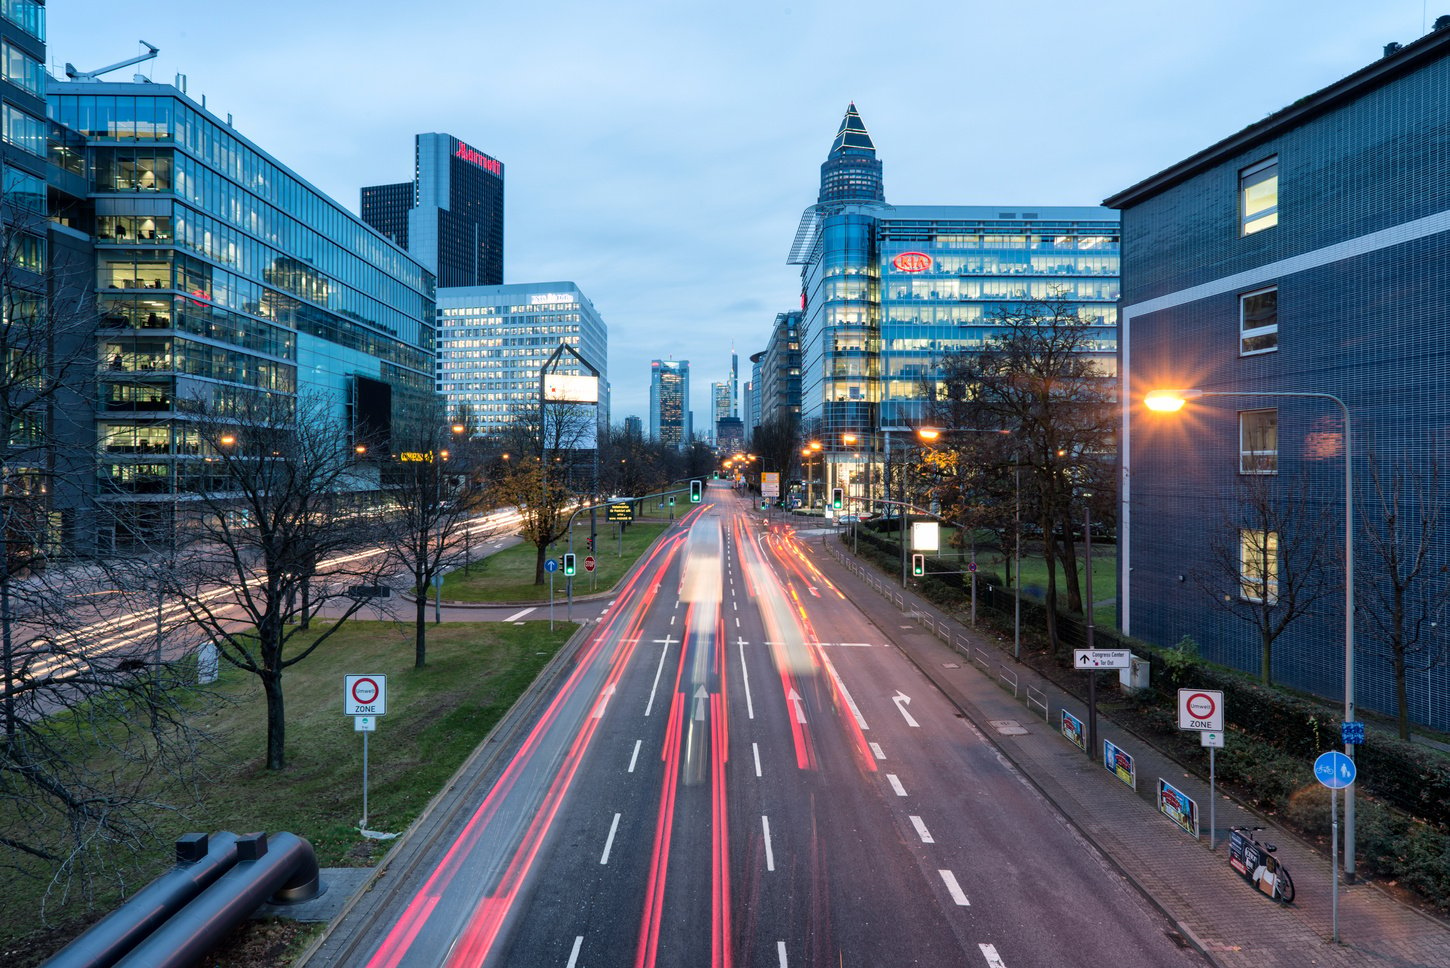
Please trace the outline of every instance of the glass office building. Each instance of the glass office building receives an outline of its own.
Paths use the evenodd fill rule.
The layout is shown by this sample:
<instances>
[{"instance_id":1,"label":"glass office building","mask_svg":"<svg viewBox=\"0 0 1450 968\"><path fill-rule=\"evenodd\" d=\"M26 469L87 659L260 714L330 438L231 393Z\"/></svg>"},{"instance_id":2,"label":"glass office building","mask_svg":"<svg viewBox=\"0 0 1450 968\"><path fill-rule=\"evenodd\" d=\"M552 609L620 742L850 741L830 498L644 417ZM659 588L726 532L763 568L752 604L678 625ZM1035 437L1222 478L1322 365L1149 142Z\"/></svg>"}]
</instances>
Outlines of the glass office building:
<instances>
[{"instance_id":1,"label":"glass office building","mask_svg":"<svg viewBox=\"0 0 1450 968\"><path fill-rule=\"evenodd\" d=\"M803 426L826 446L830 480L864 499L869 453L846 449L842 438L851 434L883 450L885 432L925 422L943 355L983 349L1001 329L994 317L1036 299L1064 300L1101 332L1090 350L1107 375L1115 371L1119 254L1117 213L1101 207L896 206L887 204L873 143L853 103L848 110L822 170L819 200L804 212L788 261L801 266L803 311L800 326L800 401Z\"/></svg>"},{"instance_id":2,"label":"glass office building","mask_svg":"<svg viewBox=\"0 0 1450 968\"><path fill-rule=\"evenodd\" d=\"M681 447L690 442L692 435L689 402L690 397L689 380L690 366L688 361L652 360L651 365L650 408L650 436L653 441Z\"/></svg>"},{"instance_id":3,"label":"glass office building","mask_svg":"<svg viewBox=\"0 0 1450 968\"><path fill-rule=\"evenodd\" d=\"M98 501L112 507L113 533L102 536L101 550L121 550L180 506L184 517L186 495L215 488L194 422L197 410L254 394L319 395L332 403L337 417L383 452L407 449L415 421L433 399L434 279L424 266L173 86L83 81L50 84L50 117L86 138L86 168L92 180L99 373L96 424Z\"/></svg>"},{"instance_id":4,"label":"glass office building","mask_svg":"<svg viewBox=\"0 0 1450 968\"><path fill-rule=\"evenodd\" d=\"M439 337L436 386L452 416L466 411L474 436L492 436L504 431L524 408L538 408L541 370L560 345L568 345L599 372L599 427L608 427L609 413L607 357L608 343L607 326L590 300L570 281L439 289L437 310ZM584 376L588 372L567 352L559 358L558 373Z\"/></svg>"}]
</instances>

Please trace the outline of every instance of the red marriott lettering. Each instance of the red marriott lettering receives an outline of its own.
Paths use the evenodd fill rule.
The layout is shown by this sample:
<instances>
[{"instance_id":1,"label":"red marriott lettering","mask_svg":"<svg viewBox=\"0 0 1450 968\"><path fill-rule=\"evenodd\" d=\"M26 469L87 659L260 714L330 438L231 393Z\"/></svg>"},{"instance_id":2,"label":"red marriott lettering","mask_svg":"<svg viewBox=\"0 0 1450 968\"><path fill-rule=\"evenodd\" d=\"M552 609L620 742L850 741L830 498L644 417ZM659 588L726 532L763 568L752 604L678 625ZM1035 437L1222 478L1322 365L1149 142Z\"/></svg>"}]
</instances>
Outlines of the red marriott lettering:
<instances>
[{"instance_id":1,"label":"red marriott lettering","mask_svg":"<svg viewBox=\"0 0 1450 968\"><path fill-rule=\"evenodd\" d=\"M455 155L456 157L480 167L496 175L502 175L502 163L459 141Z\"/></svg>"},{"instance_id":2,"label":"red marriott lettering","mask_svg":"<svg viewBox=\"0 0 1450 968\"><path fill-rule=\"evenodd\" d=\"M892 261L892 265L900 271L910 273L922 272L931 268L933 261L930 256L923 252L901 252Z\"/></svg>"}]
</instances>

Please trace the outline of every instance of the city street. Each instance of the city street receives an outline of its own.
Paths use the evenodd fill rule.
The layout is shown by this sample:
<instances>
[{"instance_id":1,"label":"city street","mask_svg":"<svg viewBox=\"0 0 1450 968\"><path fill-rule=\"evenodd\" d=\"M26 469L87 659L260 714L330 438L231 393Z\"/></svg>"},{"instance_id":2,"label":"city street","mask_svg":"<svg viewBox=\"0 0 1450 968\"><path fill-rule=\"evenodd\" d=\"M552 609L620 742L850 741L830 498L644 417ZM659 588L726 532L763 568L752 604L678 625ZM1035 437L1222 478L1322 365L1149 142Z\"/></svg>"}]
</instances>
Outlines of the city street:
<instances>
[{"instance_id":1,"label":"city street","mask_svg":"<svg viewBox=\"0 0 1450 968\"><path fill-rule=\"evenodd\" d=\"M1152 967L1203 964L1162 917L1091 849L892 646L893 629L873 626L802 553L791 529L771 525L727 488L708 488L705 503L655 547L546 694L538 695L496 770L460 781L456 799L434 811L310 963L314 965L913 965L1047 966L1080 963Z\"/></svg>"}]
</instances>

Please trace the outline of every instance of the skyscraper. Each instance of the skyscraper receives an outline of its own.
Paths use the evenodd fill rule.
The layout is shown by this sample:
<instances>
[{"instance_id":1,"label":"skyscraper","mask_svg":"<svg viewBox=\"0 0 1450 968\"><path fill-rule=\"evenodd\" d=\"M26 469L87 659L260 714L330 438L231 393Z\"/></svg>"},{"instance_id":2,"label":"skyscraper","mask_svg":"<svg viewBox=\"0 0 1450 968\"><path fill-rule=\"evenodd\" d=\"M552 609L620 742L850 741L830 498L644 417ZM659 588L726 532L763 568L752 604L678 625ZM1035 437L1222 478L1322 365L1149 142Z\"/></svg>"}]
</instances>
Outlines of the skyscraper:
<instances>
[{"instance_id":1,"label":"skyscraper","mask_svg":"<svg viewBox=\"0 0 1450 968\"><path fill-rule=\"evenodd\" d=\"M690 434L689 405L689 361L653 360L651 364L650 408L650 437L657 442L680 446L688 441Z\"/></svg>"},{"instance_id":2,"label":"skyscraper","mask_svg":"<svg viewBox=\"0 0 1450 968\"><path fill-rule=\"evenodd\" d=\"M448 134L430 133L415 136L415 181L362 188L360 209L363 220L407 250L436 273L438 288L503 284L504 166L501 162Z\"/></svg>"},{"instance_id":3,"label":"skyscraper","mask_svg":"<svg viewBox=\"0 0 1450 968\"><path fill-rule=\"evenodd\" d=\"M710 432L718 444L718 433L717 428L720 420L734 416L732 404L731 380L711 383L711 409Z\"/></svg>"}]
</instances>

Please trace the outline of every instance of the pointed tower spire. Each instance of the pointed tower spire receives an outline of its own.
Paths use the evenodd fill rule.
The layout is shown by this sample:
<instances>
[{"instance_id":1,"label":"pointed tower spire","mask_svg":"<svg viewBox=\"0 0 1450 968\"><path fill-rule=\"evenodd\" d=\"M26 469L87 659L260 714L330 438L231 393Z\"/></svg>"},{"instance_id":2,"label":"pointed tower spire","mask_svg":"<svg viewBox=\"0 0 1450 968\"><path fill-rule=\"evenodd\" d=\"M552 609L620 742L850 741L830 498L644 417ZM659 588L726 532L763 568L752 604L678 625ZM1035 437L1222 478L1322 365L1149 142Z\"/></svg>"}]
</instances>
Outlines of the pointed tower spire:
<instances>
[{"instance_id":1,"label":"pointed tower spire","mask_svg":"<svg viewBox=\"0 0 1450 968\"><path fill-rule=\"evenodd\" d=\"M821 168L821 186L817 204L861 202L885 202L881 162L877 159L875 146L853 101L848 106L827 158Z\"/></svg>"}]
</instances>

